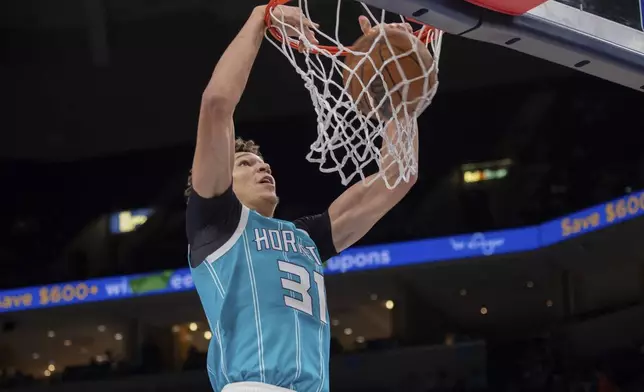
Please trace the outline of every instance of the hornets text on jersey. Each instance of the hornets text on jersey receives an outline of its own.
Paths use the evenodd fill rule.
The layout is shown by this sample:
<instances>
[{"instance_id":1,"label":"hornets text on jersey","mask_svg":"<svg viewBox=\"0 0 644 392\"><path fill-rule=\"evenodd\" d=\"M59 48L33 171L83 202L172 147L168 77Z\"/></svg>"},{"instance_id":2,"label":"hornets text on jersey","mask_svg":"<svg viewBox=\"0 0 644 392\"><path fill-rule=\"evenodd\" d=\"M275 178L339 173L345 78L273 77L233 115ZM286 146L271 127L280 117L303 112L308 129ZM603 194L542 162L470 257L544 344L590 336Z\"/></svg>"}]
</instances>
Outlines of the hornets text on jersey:
<instances>
[{"instance_id":1,"label":"hornets text on jersey","mask_svg":"<svg viewBox=\"0 0 644 392\"><path fill-rule=\"evenodd\" d=\"M207 357L207 368L213 389L218 392L227 385L239 382L259 382L301 392L325 392L329 390L328 367L330 339L323 270L323 262L335 254L328 213L307 217L291 222L265 217L241 205L230 187L224 194L210 199L201 198L193 191L188 203L186 222L192 275L213 335Z\"/></svg>"}]
</instances>

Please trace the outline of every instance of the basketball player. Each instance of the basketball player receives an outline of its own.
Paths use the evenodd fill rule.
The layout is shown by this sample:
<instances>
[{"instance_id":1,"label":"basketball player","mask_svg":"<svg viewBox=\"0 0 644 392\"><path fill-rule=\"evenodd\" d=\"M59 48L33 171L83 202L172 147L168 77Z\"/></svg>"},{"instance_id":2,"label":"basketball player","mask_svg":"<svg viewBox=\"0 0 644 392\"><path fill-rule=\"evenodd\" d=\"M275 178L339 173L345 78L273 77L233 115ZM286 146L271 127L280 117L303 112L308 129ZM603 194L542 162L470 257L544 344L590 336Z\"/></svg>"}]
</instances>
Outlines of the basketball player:
<instances>
[{"instance_id":1,"label":"basketball player","mask_svg":"<svg viewBox=\"0 0 644 392\"><path fill-rule=\"evenodd\" d=\"M187 234L192 275L213 335L208 352L207 369L213 389L218 392L269 391L327 392L329 388L329 361L330 338L323 271L323 262L355 243L409 191L415 179L390 191L381 180L368 187L358 184L350 187L322 213L289 222L272 218L277 204L276 181L254 142L235 139L233 113L241 97L263 38L265 8L257 7L220 59L202 96L196 147L187 196ZM300 25L301 11L296 7L281 6L274 11L292 25ZM310 21L305 20L307 38L316 43ZM361 18L364 33L370 32L371 26ZM398 173L387 173L396 178Z\"/></svg>"}]
</instances>

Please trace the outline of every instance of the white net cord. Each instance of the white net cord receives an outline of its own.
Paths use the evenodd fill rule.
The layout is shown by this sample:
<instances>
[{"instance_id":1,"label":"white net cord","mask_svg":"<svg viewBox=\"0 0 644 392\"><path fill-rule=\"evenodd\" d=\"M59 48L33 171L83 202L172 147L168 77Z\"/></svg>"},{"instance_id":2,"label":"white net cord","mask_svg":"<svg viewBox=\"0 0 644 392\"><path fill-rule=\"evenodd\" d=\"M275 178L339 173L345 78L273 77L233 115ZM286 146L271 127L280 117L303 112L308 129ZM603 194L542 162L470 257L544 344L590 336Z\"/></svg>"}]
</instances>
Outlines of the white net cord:
<instances>
[{"instance_id":1,"label":"white net cord","mask_svg":"<svg viewBox=\"0 0 644 392\"><path fill-rule=\"evenodd\" d=\"M306 88L309 92L317 117L317 138L311 145L306 157L308 161L318 164L320 171L327 173L338 172L343 185L347 185L358 176L366 186L381 178L389 189L393 189L402 181L407 182L417 174L418 166L417 158L418 128L416 118L430 105L438 86L438 82L430 83L432 72L437 76L442 38L442 31L423 27L419 36L423 38L422 44L414 35L408 33L411 49L403 53L396 53L389 40L384 27L386 11L381 11L381 16L378 20L366 5L362 4L371 20L377 25L378 34L370 48L365 52L355 52L343 45L338 37L342 0L338 0L336 13L335 36L331 37L315 26L311 27L320 41L326 40L339 48L337 52L313 43L303 34L304 28L302 21L296 26L286 24L278 12L272 9L273 25L281 36L281 40L272 39L267 29L267 38L288 60L303 80ZM422 61L418 62L422 69L422 75L407 80L399 59L415 54L421 44L429 48L434 60L430 67L426 67ZM391 57L377 66L369 54L383 42L387 44ZM403 79L394 86L388 86L382 73L394 63ZM371 62L375 74L368 80L362 80L355 72L367 61ZM421 81L423 86L422 93L416 99L406 99L410 84ZM359 57L359 61L351 68L344 63L343 50ZM314 22L309 13L307 0L298 0L304 16ZM349 85L358 83L361 90L355 101L349 90ZM345 86L343 80L343 73L349 72L351 82ZM405 98L396 103L391 95L396 93ZM383 93L377 102L373 92L380 89ZM405 18L399 17L402 23L406 22Z\"/></svg>"}]
</instances>

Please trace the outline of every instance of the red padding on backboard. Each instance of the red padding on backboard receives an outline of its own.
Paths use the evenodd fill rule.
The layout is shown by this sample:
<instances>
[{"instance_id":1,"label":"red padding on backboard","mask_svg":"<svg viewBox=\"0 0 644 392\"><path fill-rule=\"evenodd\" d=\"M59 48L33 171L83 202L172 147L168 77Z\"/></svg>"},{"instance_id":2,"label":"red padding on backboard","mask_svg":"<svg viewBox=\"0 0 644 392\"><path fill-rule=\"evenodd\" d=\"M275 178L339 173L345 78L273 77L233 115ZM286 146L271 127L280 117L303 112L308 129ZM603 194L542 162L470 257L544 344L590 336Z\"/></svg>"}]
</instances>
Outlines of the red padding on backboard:
<instances>
[{"instance_id":1,"label":"red padding on backboard","mask_svg":"<svg viewBox=\"0 0 644 392\"><path fill-rule=\"evenodd\" d=\"M496 12L517 16L517 15L521 15L548 1L549 0L465 0L478 6L489 9Z\"/></svg>"}]
</instances>

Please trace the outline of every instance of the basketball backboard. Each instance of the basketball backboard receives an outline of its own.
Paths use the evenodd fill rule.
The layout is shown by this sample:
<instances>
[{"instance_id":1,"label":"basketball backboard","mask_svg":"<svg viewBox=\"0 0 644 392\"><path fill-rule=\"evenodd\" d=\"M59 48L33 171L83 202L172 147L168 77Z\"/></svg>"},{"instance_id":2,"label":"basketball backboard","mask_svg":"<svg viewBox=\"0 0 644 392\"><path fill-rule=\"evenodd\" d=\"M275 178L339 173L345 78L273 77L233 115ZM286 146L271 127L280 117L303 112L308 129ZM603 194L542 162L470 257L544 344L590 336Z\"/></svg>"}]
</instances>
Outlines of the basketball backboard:
<instances>
[{"instance_id":1,"label":"basketball backboard","mask_svg":"<svg viewBox=\"0 0 644 392\"><path fill-rule=\"evenodd\" d=\"M584 12L590 15L594 15L640 31L644 31L642 12L642 0L556 0L556 2L567 5ZM588 19L592 19L589 15Z\"/></svg>"},{"instance_id":2,"label":"basketball backboard","mask_svg":"<svg viewBox=\"0 0 644 392\"><path fill-rule=\"evenodd\" d=\"M521 52L538 57L639 90L644 92L644 51L643 0L550 0L517 17L492 11L463 0L364 0L366 4L409 16L455 35L508 47ZM471 0L479 4L494 3L498 5L502 0Z\"/></svg>"},{"instance_id":3,"label":"basketball backboard","mask_svg":"<svg viewBox=\"0 0 644 392\"><path fill-rule=\"evenodd\" d=\"M545 20L555 25L562 25L579 32L638 53L644 61L644 28L642 20L642 4L644 0L557 0L548 2L528 12L528 16Z\"/></svg>"}]
</instances>

